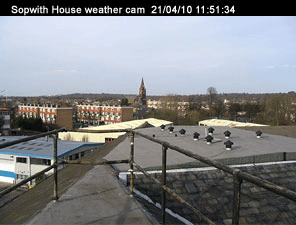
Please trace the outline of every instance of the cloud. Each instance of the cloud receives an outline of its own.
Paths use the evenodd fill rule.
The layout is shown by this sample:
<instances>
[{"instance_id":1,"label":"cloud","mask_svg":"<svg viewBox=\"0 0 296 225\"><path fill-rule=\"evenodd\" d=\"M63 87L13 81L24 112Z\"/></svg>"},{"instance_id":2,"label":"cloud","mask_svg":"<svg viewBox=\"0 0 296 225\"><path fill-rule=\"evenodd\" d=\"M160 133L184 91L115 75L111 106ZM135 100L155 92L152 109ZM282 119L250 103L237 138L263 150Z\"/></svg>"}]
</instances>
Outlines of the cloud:
<instances>
[{"instance_id":1,"label":"cloud","mask_svg":"<svg viewBox=\"0 0 296 225\"><path fill-rule=\"evenodd\" d=\"M282 64L283 65L275 66L266 66L265 69L270 69L285 68L295 68L296 66L296 65Z\"/></svg>"},{"instance_id":2,"label":"cloud","mask_svg":"<svg viewBox=\"0 0 296 225\"><path fill-rule=\"evenodd\" d=\"M265 69L275 69L277 67L275 66L266 66Z\"/></svg>"}]
</instances>

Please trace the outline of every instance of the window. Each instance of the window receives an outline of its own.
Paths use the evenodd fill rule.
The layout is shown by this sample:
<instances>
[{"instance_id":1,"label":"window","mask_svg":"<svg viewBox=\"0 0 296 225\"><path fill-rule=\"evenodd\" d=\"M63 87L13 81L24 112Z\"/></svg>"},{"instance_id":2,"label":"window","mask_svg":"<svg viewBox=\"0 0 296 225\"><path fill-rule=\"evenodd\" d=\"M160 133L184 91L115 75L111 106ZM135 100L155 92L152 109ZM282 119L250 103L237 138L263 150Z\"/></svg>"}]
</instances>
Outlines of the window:
<instances>
[{"instance_id":1,"label":"window","mask_svg":"<svg viewBox=\"0 0 296 225\"><path fill-rule=\"evenodd\" d=\"M32 158L30 160L31 164L38 165L51 165L51 160L47 159Z\"/></svg>"},{"instance_id":2,"label":"window","mask_svg":"<svg viewBox=\"0 0 296 225\"><path fill-rule=\"evenodd\" d=\"M22 180L28 178L28 175L18 174L17 175L17 179L21 179Z\"/></svg>"},{"instance_id":3,"label":"window","mask_svg":"<svg viewBox=\"0 0 296 225\"><path fill-rule=\"evenodd\" d=\"M17 157L16 160L17 163L27 163L27 158L19 157Z\"/></svg>"}]
</instances>

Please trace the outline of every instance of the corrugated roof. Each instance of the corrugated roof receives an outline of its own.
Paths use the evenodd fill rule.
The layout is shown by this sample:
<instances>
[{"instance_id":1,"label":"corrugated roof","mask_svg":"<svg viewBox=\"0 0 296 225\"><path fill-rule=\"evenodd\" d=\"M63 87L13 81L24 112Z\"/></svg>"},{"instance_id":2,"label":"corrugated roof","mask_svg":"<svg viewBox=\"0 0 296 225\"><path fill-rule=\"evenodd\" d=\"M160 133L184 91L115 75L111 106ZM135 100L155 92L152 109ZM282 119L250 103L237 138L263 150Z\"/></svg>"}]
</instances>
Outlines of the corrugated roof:
<instances>
[{"instance_id":1,"label":"corrugated roof","mask_svg":"<svg viewBox=\"0 0 296 225\"><path fill-rule=\"evenodd\" d=\"M152 118L148 118L148 119L135 120L119 123L107 125L103 125L92 127L82 128L78 130L83 131L88 131L86 130L95 131L106 131L111 130L132 129L142 128L144 127L148 124L153 125L151 126L158 127L162 125L162 124L167 125L173 124L173 123L169 121Z\"/></svg>"},{"instance_id":2,"label":"corrugated roof","mask_svg":"<svg viewBox=\"0 0 296 225\"><path fill-rule=\"evenodd\" d=\"M43 138L40 138L26 142L23 142L6 148L0 149L0 154L7 154L32 157L53 159L53 139L51 138L47 141ZM72 141L66 141L58 140L58 145L57 149L58 157L59 158L81 148L89 146L99 146L105 143L84 143ZM1 141L1 143L9 142L23 138L25 136L5 136Z\"/></svg>"},{"instance_id":3,"label":"corrugated roof","mask_svg":"<svg viewBox=\"0 0 296 225\"><path fill-rule=\"evenodd\" d=\"M262 126L269 126L267 125L252 123L246 123L234 121L219 119L210 119L208 120L204 120L199 122L199 125L202 126L220 126L237 127L245 127Z\"/></svg>"}]
</instances>

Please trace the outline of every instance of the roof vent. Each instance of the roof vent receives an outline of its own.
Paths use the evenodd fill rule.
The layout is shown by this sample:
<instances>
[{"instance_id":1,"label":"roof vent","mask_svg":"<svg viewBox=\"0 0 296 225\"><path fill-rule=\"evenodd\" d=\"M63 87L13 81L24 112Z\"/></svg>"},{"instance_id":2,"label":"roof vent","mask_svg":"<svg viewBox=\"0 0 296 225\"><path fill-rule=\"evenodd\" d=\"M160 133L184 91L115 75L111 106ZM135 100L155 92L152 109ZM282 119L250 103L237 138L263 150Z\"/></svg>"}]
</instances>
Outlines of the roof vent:
<instances>
[{"instance_id":1,"label":"roof vent","mask_svg":"<svg viewBox=\"0 0 296 225\"><path fill-rule=\"evenodd\" d=\"M163 130L164 132L165 126L163 123L160 127L162 132Z\"/></svg>"},{"instance_id":2,"label":"roof vent","mask_svg":"<svg viewBox=\"0 0 296 225\"><path fill-rule=\"evenodd\" d=\"M155 138L155 134L153 134L152 137Z\"/></svg>"},{"instance_id":3,"label":"roof vent","mask_svg":"<svg viewBox=\"0 0 296 225\"><path fill-rule=\"evenodd\" d=\"M263 133L259 130L257 131L256 132L257 138L261 138L261 136Z\"/></svg>"},{"instance_id":4,"label":"roof vent","mask_svg":"<svg viewBox=\"0 0 296 225\"><path fill-rule=\"evenodd\" d=\"M210 135L206 136L205 138L207 142L207 144L211 144L211 143L213 139L214 138Z\"/></svg>"},{"instance_id":5,"label":"roof vent","mask_svg":"<svg viewBox=\"0 0 296 225\"><path fill-rule=\"evenodd\" d=\"M214 130L215 129L211 127L209 128L208 129L209 135L212 135Z\"/></svg>"},{"instance_id":6,"label":"roof vent","mask_svg":"<svg viewBox=\"0 0 296 225\"><path fill-rule=\"evenodd\" d=\"M193 140L196 141L199 139L200 134L197 132L196 131L193 135Z\"/></svg>"},{"instance_id":7,"label":"roof vent","mask_svg":"<svg viewBox=\"0 0 296 225\"><path fill-rule=\"evenodd\" d=\"M233 144L233 142L229 140L228 140L225 142L224 143L226 146L226 150L231 150L231 148Z\"/></svg>"},{"instance_id":8,"label":"roof vent","mask_svg":"<svg viewBox=\"0 0 296 225\"><path fill-rule=\"evenodd\" d=\"M187 130L182 129L178 132L182 135L185 135L186 131Z\"/></svg>"},{"instance_id":9,"label":"roof vent","mask_svg":"<svg viewBox=\"0 0 296 225\"><path fill-rule=\"evenodd\" d=\"M175 137L177 137L177 134L175 134Z\"/></svg>"},{"instance_id":10,"label":"roof vent","mask_svg":"<svg viewBox=\"0 0 296 225\"><path fill-rule=\"evenodd\" d=\"M224 132L225 136L226 139L230 138L231 132L227 130Z\"/></svg>"},{"instance_id":11,"label":"roof vent","mask_svg":"<svg viewBox=\"0 0 296 225\"><path fill-rule=\"evenodd\" d=\"M168 128L170 133L173 133L174 127L170 127Z\"/></svg>"}]
</instances>

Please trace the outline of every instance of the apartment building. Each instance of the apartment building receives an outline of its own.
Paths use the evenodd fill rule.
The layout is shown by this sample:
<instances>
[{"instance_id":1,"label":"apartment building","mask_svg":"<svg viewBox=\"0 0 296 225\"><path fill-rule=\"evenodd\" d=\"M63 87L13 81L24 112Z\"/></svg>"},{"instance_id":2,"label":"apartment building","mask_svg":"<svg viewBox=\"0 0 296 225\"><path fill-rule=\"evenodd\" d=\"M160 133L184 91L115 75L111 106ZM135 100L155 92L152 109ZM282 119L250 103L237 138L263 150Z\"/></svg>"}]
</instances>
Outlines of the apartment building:
<instances>
[{"instance_id":1,"label":"apartment building","mask_svg":"<svg viewBox=\"0 0 296 225\"><path fill-rule=\"evenodd\" d=\"M150 108L158 109L161 108L161 104L162 104L161 100L156 100L148 99L147 102L147 107Z\"/></svg>"},{"instance_id":2,"label":"apartment building","mask_svg":"<svg viewBox=\"0 0 296 225\"><path fill-rule=\"evenodd\" d=\"M71 108L63 108L57 105L47 105L49 104L41 105L27 104L23 104L18 106L18 114L23 116L24 117L40 117L43 121L44 123L49 124L55 124L60 127L64 127L67 129L72 129L73 127L73 109Z\"/></svg>"},{"instance_id":3,"label":"apartment building","mask_svg":"<svg viewBox=\"0 0 296 225\"><path fill-rule=\"evenodd\" d=\"M131 120L133 119L133 108L131 107L123 107L115 105L102 105L84 104L80 104L76 106L76 115L77 121L87 123L94 125L98 125L103 122L105 123L103 124L112 124L119 123Z\"/></svg>"}]
</instances>

